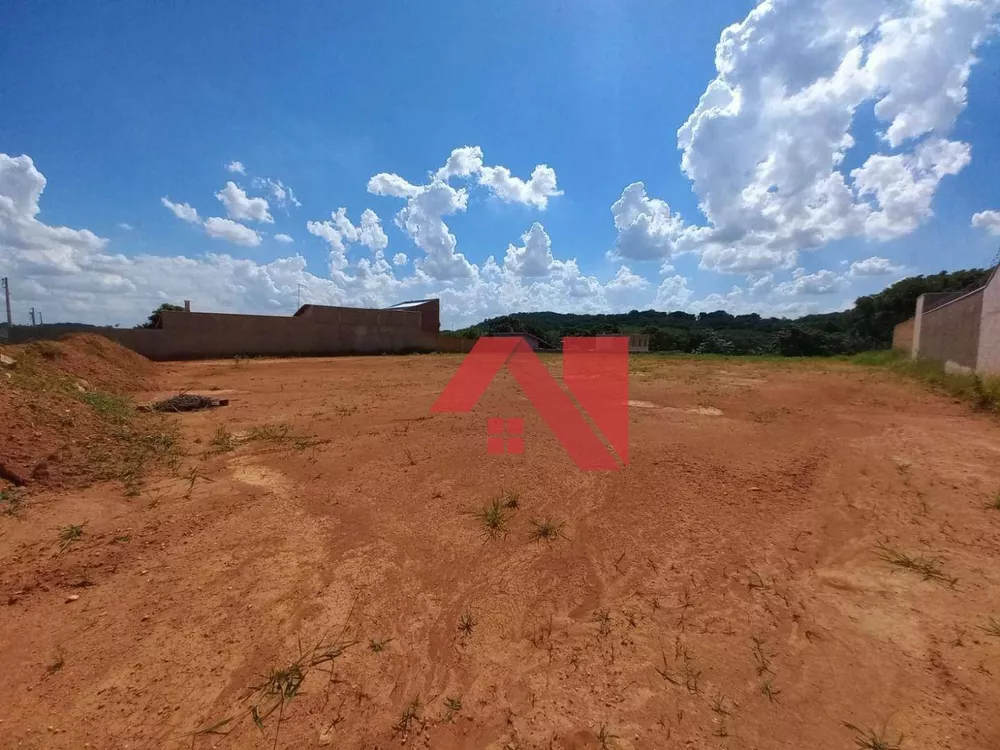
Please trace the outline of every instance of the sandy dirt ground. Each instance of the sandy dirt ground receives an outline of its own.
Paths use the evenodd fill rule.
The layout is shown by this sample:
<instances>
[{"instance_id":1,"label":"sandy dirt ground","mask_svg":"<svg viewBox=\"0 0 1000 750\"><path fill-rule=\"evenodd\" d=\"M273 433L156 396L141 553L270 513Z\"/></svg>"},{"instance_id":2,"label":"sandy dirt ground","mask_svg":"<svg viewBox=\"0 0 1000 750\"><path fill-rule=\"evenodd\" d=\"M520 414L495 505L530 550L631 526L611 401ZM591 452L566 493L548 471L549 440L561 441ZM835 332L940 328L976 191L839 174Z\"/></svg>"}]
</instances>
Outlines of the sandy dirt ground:
<instances>
[{"instance_id":1,"label":"sandy dirt ground","mask_svg":"<svg viewBox=\"0 0 1000 750\"><path fill-rule=\"evenodd\" d=\"M1000 489L1000 423L916 385L849 365L632 358L630 385L631 465L617 473L580 472L505 373L470 414L430 414L430 405L460 364L457 356L432 356L206 362L158 365L149 396L188 391L232 399L224 409L179 415L181 460L129 498L117 482L30 492L19 514L0 517L0 747L7 748L667 748L1000 748L1000 512L987 504ZM524 455L486 455L486 418L524 417ZM479 511L498 498L502 506L492 539ZM59 541L59 528L80 526L78 539ZM555 538L535 538L547 519Z\"/></svg>"}]
</instances>

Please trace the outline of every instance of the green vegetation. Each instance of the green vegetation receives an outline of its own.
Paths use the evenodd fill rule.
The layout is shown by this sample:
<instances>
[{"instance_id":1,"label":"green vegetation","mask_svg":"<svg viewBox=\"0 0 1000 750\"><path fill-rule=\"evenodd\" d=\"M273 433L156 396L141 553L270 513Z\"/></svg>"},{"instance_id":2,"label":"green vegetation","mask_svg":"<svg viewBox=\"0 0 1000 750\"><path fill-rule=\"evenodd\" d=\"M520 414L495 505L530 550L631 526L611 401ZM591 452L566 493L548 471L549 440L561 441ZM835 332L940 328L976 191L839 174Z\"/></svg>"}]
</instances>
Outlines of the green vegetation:
<instances>
[{"instance_id":1,"label":"green vegetation","mask_svg":"<svg viewBox=\"0 0 1000 750\"><path fill-rule=\"evenodd\" d=\"M849 354L875 349L887 349L891 344L893 327L913 316L917 297L922 293L970 291L984 284L989 274L988 270L973 269L902 279L877 294L857 298L853 309L840 312L812 315L793 320L784 318L764 318L757 314L732 315L722 310L695 314L678 311L633 310L625 314L594 315L545 312L520 313L488 319L454 334L474 339L487 333L520 332L532 334L556 347L563 337L639 333L650 334L650 351L732 355L767 354L782 356L825 356Z\"/></svg>"},{"instance_id":2,"label":"green vegetation","mask_svg":"<svg viewBox=\"0 0 1000 750\"><path fill-rule=\"evenodd\" d=\"M903 741L903 736L901 733L896 740L889 739L886 735L886 729L884 726L881 730L867 729L864 730L853 724L845 722L843 725L854 733L854 742L858 750L901 750L901 746Z\"/></svg>"},{"instance_id":3,"label":"green vegetation","mask_svg":"<svg viewBox=\"0 0 1000 750\"><path fill-rule=\"evenodd\" d=\"M940 566L940 560L936 558L929 558L921 556L914 557L899 551L880 541L877 546L877 553L880 558L891 565L916 572L922 576L924 580L932 580L944 583L954 587L957 582L957 578L947 575Z\"/></svg>"},{"instance_id":4,"label":"green vegetation","mask_svg":"<svg viewBox=\"0 0 1000 750\"><path fill-rule=\"evenodd\" d=\"M88 391L80 394L80 398L103 417L118 424L123 424L129 421L134 413L134 409L128 398L124 396L96 391Z\"/></svg>"},{"instance_id":5,"label":"green vegetation","mask_svg":"<svg viewBox=\"0 0 1000 750\"><path fill-rule=\"evenodd\" d=\"M532 526L531 537L534 540L553 541L564 535L562 530L566 523L561 521L557 522L550 518L546 518L542 520L532 519L530 522Z\"/></svg>"},{"instance_id":6,"label":"green vegetation","mask_svg":"<svg viewBox=\"0 0 1000 750\"><path fill-rule=\"evenodd\" d=\"M866 366L883 368L907 377L913 378L936 390L944 392L954 397L968 402L977 408L989 412L1000 413L1000 378L970 374L947 373L941 363L931 360L922 359L914 360L904 353L892 351L872 351L855 355L847 360L853 363Z\"/></svg>"},{"instance_id":7,"label":"green vegetation","mask_svg":"<svg viewBox=\"0 0 1000 750\"><path fill-rule=\"evenodd\" d=\"M484 507L475 513L476 516L482 524L484 536L491 540L501 536L506 537L507 531L507 519L504 502L499 497L492 500L490 504Z\"/></svg>"},{"instance_id":8,"label":"green vegetation","mask_svg":"<svg viewBox=\"0 0 1000 750\"><path fill-rule=\"evenodd\" d=\"M72 544L80 539L83 534L83 527L86 523L79 525L68 525L59 529L58 537L60 545L60 552L64 551Z\"/></svg>"},{"instance_id":9,"label":"green vegetation","mask_svg":"<svg viewBox=\"0 0 1000 750\"><path fill-rule=\"evenodd\" d=\"M168 311L173 311L182 312L186 309L184 307L168 303L163 303L151 313L146 323L136 326L138 328L156 328L160 327L161 312Z\"/></svg>"}]
</instances>

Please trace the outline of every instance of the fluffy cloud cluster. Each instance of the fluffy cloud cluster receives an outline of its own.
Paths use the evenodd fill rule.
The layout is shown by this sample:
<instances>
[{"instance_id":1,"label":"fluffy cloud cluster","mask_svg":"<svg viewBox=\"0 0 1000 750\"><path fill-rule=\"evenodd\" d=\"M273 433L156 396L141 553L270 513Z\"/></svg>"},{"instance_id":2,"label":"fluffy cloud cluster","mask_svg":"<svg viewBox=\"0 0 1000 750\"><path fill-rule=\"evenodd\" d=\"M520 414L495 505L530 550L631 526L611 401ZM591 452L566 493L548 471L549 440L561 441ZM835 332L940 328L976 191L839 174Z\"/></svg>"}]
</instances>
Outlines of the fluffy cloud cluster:
<instances>
[{"instance_id":1,"label":"fluffy cloud cluster","mask_svg":"<svg viewBox=\"0 0 1000 750\"><path fill-rule=\"evenodd\" d=\"M947 136L966 102L966 85L976 49L993 29L999 0L764 0L743 21L724 30L716 51L716 76L677 135L685 175L690 179L705 221L683 217L639 182L628 185L610 208L617 239L609 256L622 261L606 282L583 271L575 258L561 258L541 221L531 221L521 238L477 265L467 258L445 220L468 209L478 196L540 212L561 194L554 169L539 163L525 179L506 167L487 164L480 146L456 147L441 166L415 182L385 171L367 181L368 193L402 202L393 221L420 252L389 252L389 239L376 212L367 207L353 223L344 206L305 228L329 248L328 270L314 275L298 253L266 263L211 252L199 257L120 254L109 250L109 241L87 230L47 225L37 218L45 179L28 157L0 155L0 241L17 305L42 307L48 320L131 323L142 319L160 302L188 299L217 311L291 312L300 288L306 302L384 307L405 298L440 296L446 325L464 325L489 316L532 309L597 313L643 308L795 315L842 308L852 284L903 272L886 258L875 256L846 265L839 272L799 268L799 252L851 237L880 242L907 234L929 217L940 181L961 171L970 162L970 146ZM259 247L267 230L299 203L290 186L270 177L250 177L250 190L231 180L215 194L226 214L204 218L193 205L163 197L160 202L177 218L239 247ZM698 253L701 268L746 275L743 283L700 299L669 261L680 253ZM857 154L855 112L868 102L882 126L875 153ZM1000 236L1000 211L983 211L972 217L972 224ZM662 276L657 285L634 271L637 261L659 263ZM224 165L231 176L249 174L243 162ZM276 243L294 243L291 234L277 233Z\"/></svg>"},{"instance_id":2,"label":"fluffy cloud cluster","mask_svg":"<svg viewBox=\"0 0 1000 750\"><path fill-rule=\"evenodd\" d=\"M1000 0L765 0L742 21L724 30L716 50L717 75L677 134L684 174L691 180L707 225L688 224L663 201L649 198L641 182L628 186L612 209L618 236L614 253L625 258L644 259L691 251L701 253L701 268L740 274L794 266L798 251L817 248L830 241L852 237L885 240L907 234L930 216L932 199L942 178L958 173L970 161L969 145L945 137L966 104L966 86L977 48L993 31ZM873 102L875 117L886 126L878 136L888 153L873 153L847 175L842 167L854 144L855 113L864 102Z\"/></svg>"},{"instance_id":3,"label":"fluffy cloud cluster","mask_svg":"<svg viewBox=\"0 0 1000 750\"><path fill-rule=\"evenodd\" d=\"M443 166L431 174L427 184L414 185L398 175L390 173L378 173L369 180L368 191L376 195L406 199L406 204L397 215L396 223L426 256L414 261L415 268L433 279L446 280L471 279L479 271L457 248L457 240L444 221L444 217L465 211L468 205L469 187L452 187L451 179L474 180L503 202L519 203L542 209L547 207L548 199L562 194L557 188L556 171L544 164L537 165L528 181L514 177L506 167L485 165L481 147L467 146L453 150Z\"/></svg>"},{"instance_id":4,"label":"fluffy cloud cluster","mask_svg":"<svg viewBox=\"0 0 1000 750\"><path fill-rule=\"evenodd\" d=\"M988 233L994 236L1000 236L1000 211L992 210L986 210L973 215L971 222L972 226L983 229Z\"/></svg>"},{"instance_id":5,"label":"fluffy cloud cluster","mask_svg":"<svg viewBox=\"0 0 1000 750\"><path fill-rule=\"evenodd\" d=\"M274 223L269 201L262 196L252 197L241 187L232 181L227 181L226 185L214 196L225 206L227 217L210 217L202 220L196 208L187 203L177 203L164 196L161 200L162 205L178 218L189 223L201 226L208 237L224 240L243 247L258 247L263 241L262 233L242 222ZM270 193L278 206L285 209L288 205L301 206L292 189L280 181L267 178L253 177L252 184L255 188L266 190ZM245 165L239 161L232 161L226 165L226 170L231 173L243 175L247 173ZM286 233L278 233L273 237L277 242L285 244L291 243L295 240Z\"/></svg>"}]
</instances>

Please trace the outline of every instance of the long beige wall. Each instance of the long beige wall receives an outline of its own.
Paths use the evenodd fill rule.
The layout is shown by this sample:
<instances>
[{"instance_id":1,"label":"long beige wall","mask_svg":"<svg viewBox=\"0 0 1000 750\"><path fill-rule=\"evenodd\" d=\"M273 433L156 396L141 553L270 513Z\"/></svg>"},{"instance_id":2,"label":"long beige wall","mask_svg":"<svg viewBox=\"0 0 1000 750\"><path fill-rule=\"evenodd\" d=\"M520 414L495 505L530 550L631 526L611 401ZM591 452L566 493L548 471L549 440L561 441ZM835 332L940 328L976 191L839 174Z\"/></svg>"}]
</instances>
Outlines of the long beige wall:
<instances>
[{"instance_id":1,"label":"long beige wall","mask_svg":"<svg viewBox=\"0 0 1000 750\"><path fill-rule=\"evenodd\" d=\"M977 370L987 374L1000 375L1000 271L996 271L993 275L983 293Z\"/></svg>"},{"instance_id":2,"label":"long beige wall","mask_svg":"<svg viewBox=\"0 0 1000 750\"><path fill-rule=\"evenodd\" d=\"M916 328L920 340L916 342L920 357L946 362L950 361L969 368L975 368L978 360L980 324L983 302L983 290L978 290L921 314L919 323Z\"/></svg>"},{"instance_id":3,"label":"long beige wall","mask_svg":"<svg viewBox=\"0 0 1000 750\"><path fill-rule=\"evenodd\" d=\"M914 330L914 319L912 318L899 324L894 328L892 345L893 349L909 353L912 349Z\"/></svg>"}]
</instances>

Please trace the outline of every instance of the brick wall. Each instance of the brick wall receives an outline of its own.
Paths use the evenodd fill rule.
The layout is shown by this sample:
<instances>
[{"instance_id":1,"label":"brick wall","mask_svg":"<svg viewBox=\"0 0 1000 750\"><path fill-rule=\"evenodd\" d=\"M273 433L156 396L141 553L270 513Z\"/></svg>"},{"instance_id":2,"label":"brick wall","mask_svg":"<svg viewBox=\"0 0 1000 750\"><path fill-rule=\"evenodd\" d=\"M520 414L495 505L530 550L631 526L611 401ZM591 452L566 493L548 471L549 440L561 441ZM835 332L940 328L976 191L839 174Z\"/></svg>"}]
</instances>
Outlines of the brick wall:
<instances>
[{"instance_id":1,"label":"brick wall","mask_svg":"<svg viewBox=\"0 0 1000 750\"><path fill-rule=\"evenodd\" d=\"M1000 271L995 270L983 293L977 370L983 373L994 375L1000 375Z\"/></svg>"},{"instance_id":2,"label":"brick wall","mask_svg":"<svg viewBox=\"0 0 1000 750\"><path fill-rule=\"evenodd\" d=\"M922 358L928 358L943 362L951 362L974 369L978 359L980 326L983 303L983 290L979 289L927 311L918 299L918 318L915 322L915 351Z\"/></svg>"},{"instance_id":3,"label":"brick wall","mask_svg":"<svg viewBox=\"0 0 1000 750\"><path fill-rule=\"evenodd\" d=\"M892 345L893 349L909 353L911 352L913 343L914 327L914 319L912 318L899 324L894 328Z\"/></svg>"}]
</instances>

